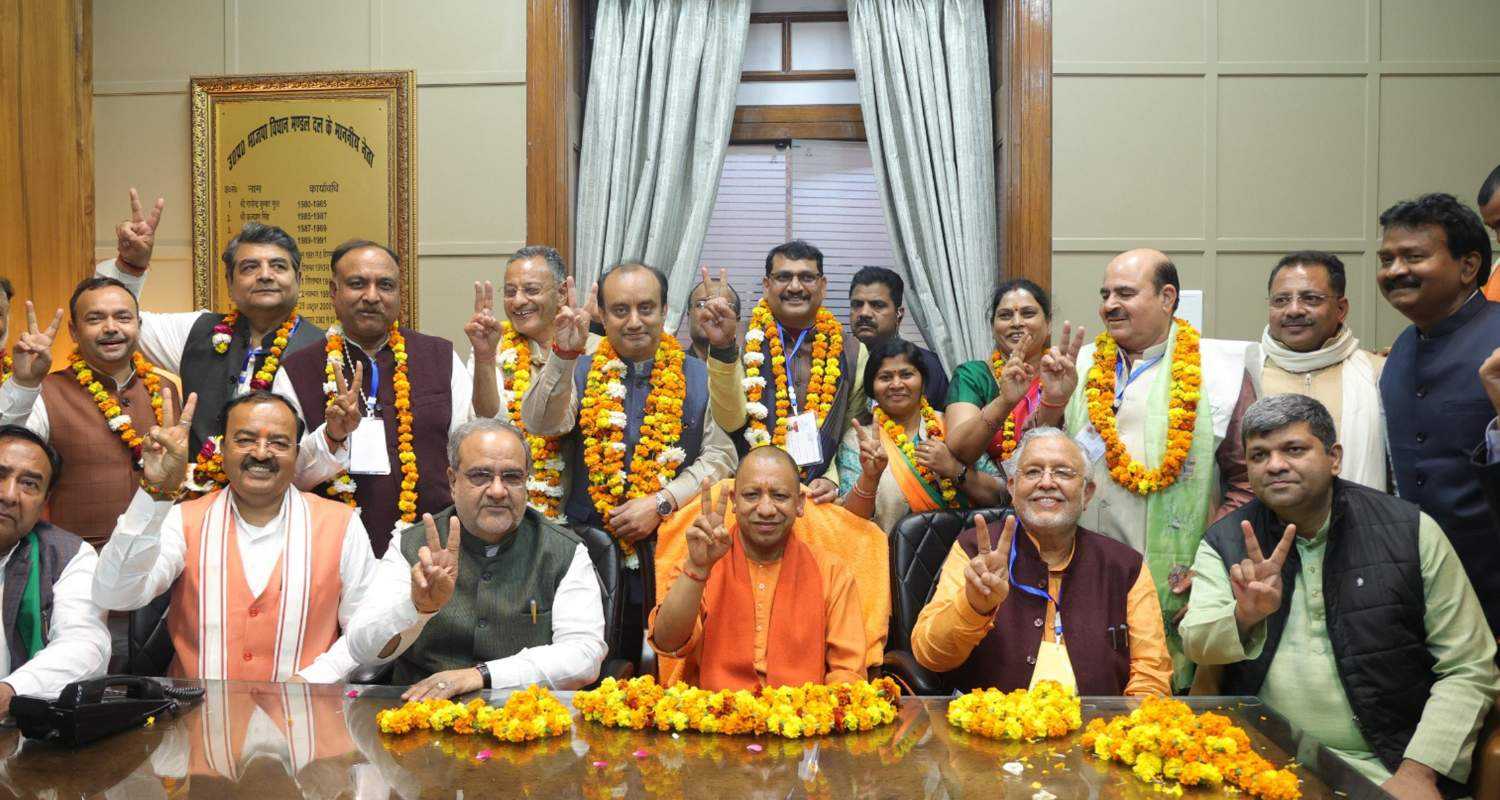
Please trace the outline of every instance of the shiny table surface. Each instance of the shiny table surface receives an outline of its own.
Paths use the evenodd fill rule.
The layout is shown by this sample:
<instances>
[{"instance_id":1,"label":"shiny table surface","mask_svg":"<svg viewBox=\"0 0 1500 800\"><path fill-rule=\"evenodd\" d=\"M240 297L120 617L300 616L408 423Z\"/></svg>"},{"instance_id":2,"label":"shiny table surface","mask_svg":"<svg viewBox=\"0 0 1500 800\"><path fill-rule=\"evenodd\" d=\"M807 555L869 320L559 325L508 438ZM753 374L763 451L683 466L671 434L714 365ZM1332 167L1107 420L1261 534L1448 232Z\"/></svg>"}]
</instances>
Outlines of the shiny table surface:
<instances>
[{"instance_id":1,"label":"shiny table surface","mask_svg":"<svg viewBox=\"0 0 1500 800\"><path fill-rule=\"evenodd\" d=\"M158 718L152 726L121 733L77 750L22 738L14 727L0 730L0 797L219 798L244 796L258 798L638 797L769 798L808 797L925 798L1033 798L1037 783L1058 798L1162 798L1123 769L1084 755L1074 734L1065 739L1026 744L996 742L950 728L944 716L947 698L905 697L896 723L876 731L803 740L624 731L576 720L572 734L531 744L509 745L489 737L421 732L404 736L381 735L374 722L377 711L400 704L398 688L358 687L360 697L348 698L345 687L218 682L177 682L207 688L205 700L178 718ZM1221 710L1247 731L1261 753L1279 766L1296 757L1305 799L1383 797L1377 788L1253 698L1185 698L1195 710ZM1083 720L1126 712L1137 703L1125 698L1084 698ZM1027 766L1019 778L1000 768L1011 760ZM569 706L571 693L559 693Z\"/></svg>"}]
</instances>

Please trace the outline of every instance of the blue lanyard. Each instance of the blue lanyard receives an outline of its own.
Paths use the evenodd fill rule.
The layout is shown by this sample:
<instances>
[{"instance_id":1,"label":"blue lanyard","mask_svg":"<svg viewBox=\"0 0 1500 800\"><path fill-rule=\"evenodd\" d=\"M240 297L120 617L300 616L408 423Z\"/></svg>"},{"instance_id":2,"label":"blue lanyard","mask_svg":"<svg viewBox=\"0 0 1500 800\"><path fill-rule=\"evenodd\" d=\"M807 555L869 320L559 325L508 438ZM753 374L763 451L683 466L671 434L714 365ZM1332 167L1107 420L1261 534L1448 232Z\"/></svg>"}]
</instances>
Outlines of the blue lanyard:
<instances>
[{"instance_id":1,"label":"blue lanyard","mask_svg":"<svg viewBox=\"0 0 1500 800\"><path fill-rule=\"evenodd\" d=\"M367 416L374 417L377 403L380 381L380 373L376 358L369 357L371 380L371 388L370 392L366 397L366 402Z\"/></svg>"},{"instance_id":2,"label":"blue lanyard","mask_svg":"<svg viewBox=\"0 0 1500 800\"><path fill-rule=\"evenodd\" d=\"M1017 555L1017 541L1013 538L1008 567L1011 585L1024 593L1044 599L1051 603L1054 608L1054 624L1055 642L1061 644L1063 640L1063 622L1060 609L1060 586L1059 588L1058 599L1054 599L1050 593L1044 590L1024 584L1015 580L1015 566ZM1021 535L1023 531L1018 530L1016 535Z\"/></svg>"},{"instance_id":3,"label":"blue lanyard","mask_svg":"<svg viewBox=\"0 0 1500 800\"><path fill-rule=\"evenodd\" d=\"M811 328L803 329L790 349L788 351L783 326L778 321L777 326L778 336L782 345L784 361L783 367L787 375L787 383L788 397L793 416L797 416L800 412L795 389L795 382L792 378L792 364L795 357Z\"/></svg>"},{"instance_id":4,"label":"blue lanyard","mask_svg":"<svg viewBox=\"0 0 1500 800\"><path fill-rule=\"evenodd\" d=\"M248 350L240 371L238 380L239 386L242 390L247 387L253 376L252 365L257 358L268 353L269 349L255 345ZM300 315L289 333L288 338L295 335L302 322Z\"/></svg>"},{"instance_id":5,"label":"blue lanyard","mask_svg":"<svg viewBox=\"0 0 1500 800\"><path fill-rule=\"evenodd\" d=\"M1161 361L1164 356L1158 356L1139 363L1136 367L1125 374L1125 358L1118 358L1115 365L1116 381L1114 390L1116 407L1119 404L1127 387L1137 378L1151 367Z\"/></svg>"}]
</instances>

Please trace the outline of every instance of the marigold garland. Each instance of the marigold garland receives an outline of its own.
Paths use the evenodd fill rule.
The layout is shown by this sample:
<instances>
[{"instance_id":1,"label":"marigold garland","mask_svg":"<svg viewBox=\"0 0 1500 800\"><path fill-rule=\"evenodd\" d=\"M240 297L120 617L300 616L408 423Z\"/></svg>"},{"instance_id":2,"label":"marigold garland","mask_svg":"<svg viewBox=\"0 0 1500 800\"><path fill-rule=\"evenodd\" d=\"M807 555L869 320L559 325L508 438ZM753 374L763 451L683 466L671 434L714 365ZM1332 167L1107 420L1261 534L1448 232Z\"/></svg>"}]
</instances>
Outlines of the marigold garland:
<instances>
[{"instance_id":1,"label":"marigold garland","mask_svg":"<svg viewBox=\"0 0 1500 800\"><path fill-rule=\"evenodd\" d=\"M929 484L938 488L945 504L950 507L954 505L957 495L957 489L951 479L938 476L917 460L914 441L905 433L904 428L893 420L877 405L873 412L874 419L903 454L916 468L921 477ZM938 441L943 441L942 426L935 411L931 407L925 397L921 397L920 413L922 422L924 439Z\"/></svg>"},{"instance_id":2,"label":"marigold garland","mask_svg":"<svg viewBox=\"0 0 1500 800\"><path fill-rule=\"evenodd\" d=\"M1001 443L1001 462L1008 461L1014 453L1018 443L1014 412L1006 415L1003 425L1003 431ZM1005 362L1005 355L997 349L991 353L990 368L998 388L1002 383L1002 378Z\"/></svg>"},{"instance_id":3,"label":"marigold garland","mask_svg":"<svg viewBox=\"0 0 1500 800\"><path fill-rule=\"evenodd\" d=\"M0 384L7 382L13 374L13 356L7 349L0 349Z\"/></svg>"},{"instance_id":4,"label":"marigold garland","mask_svg":"<svg viewBox=\"0 0 1500 800\"><path fill-rule=\"evenodd\" d=\"M1178 329L1171 357L1171 378L1166 449L1160 464L1152 469L1131 457L1119 434L1114 406L1118 347L1108 333L1101 333L1095 340L1094 364L1089 371L1085 391L1089 419L1105 445L1106 462L1116 483L1140 495L1148 495L1171 486L1180 475L1190 452L1201 394L1202 373L1199 333L1185 320L1177 318Z\"/></svg>"},{"instance_id":5,"label":"marigold garland","mask_svg":"<svg viewBox=\"0 0 1500 800\"><path fill-rule=\"evenodd\" d=\"M531 350L527 338L506 321L502 323L502 336L497 355L497 361L505 377L504 384L507 388L502 394L502 399L506 404L509 421L526 435L532 455L532 473L528 481L529 505L553 521L563 521L562 502L565 493L562 484L562 473L564 462L560 453L560 437L538 437L526 431L521 415L522 400L533 379Z\"/></svg>"},{"instance_id":6,"label":"marigold garland","mask_svg":"<svg viewBox=\"0 0 1500 800\"><path fill-rule=\"evenodd\" d=\"M228 476L224 469L221 448L222 436L211 436L205 440L189 470L184 486L188 496L201 496L228 485Z\"/></svg>"},{"instance_id":7,"label":"marigold garland","mask_svg":"<svg viewBox=\"0 0 1500 800\"><path fill-rule=\"evenodd\" d=\"M414 449L413 420L410 398L410 386L404 336L394 323L388 332L388 343L393 353L395 367L392 382L397 420L397 455L402 476L397 506L402 521L409 524L415 521L418 501L417 487L419 475ZM345 342L341 328L336 324L327 332L325 348L326 352L324 389L328 403L332 403L337 393L336 370L345 370ZM354 494L356 485L346 471L341 471L324 491L331 497L352 506L356 505Z\"/></svg>"},{"instance_id":8,"label":"marigold garland","mask_svg":"<svg viewBox=\"0 0 1500 800\"><path fill-rule=\"evenodd\" d=\"M482 698L460 703L444 699L410 701L398 708L388 708L377 713L376 722L382 732L390 734L405 734L415 730L450 731L461 734L487 733L502 741L518 743L559 736L572 728L572 715L548 689L534 685L524 690L513 692L501 707L489 706Z\"/></svg>"},{"instance_id":9,"label":"marigold garland","mask_svg":"<svg viewBox=\"0 0 1500 800\"><path fill-rule=\"evenodd\" d=\"M745 374L743 385L746 393L746 408L749 419L745 437L751 448L767 444L784 447L791 406L788 390L788 370L776 321L764 297L753 309L742 358ZM800 410L814 412L818 426L822 425L833 405L841 373L838 362L843 349L842 326L832 312L825 307L819 309L814 328L811 367L806 395ZM770 353L769 372L775 381L774 400L777 414L774 432L768 430L769 408L762 402L767 383L762 371L767 359L765 349Z\"/></svg>"},{"instance_id":10,"label":"marigold garland","mask_svg":"<svg viewBox=\"0 0 1500 800\"><path fill-rule=\"evenodd\" d=\"M626 415L623 404L626 393L623 379L626 369L608 339L601 340L591 363L580 404L580 427L583 438L583 463L589 474L588 490L595 509L607 521L620 502L653 495L672 479L687 455L678 445L683 431L683 405L687 391L683 367L685 354L674 336L664 335L657 346L650 381L651 390L646 399L639 433L628 472L624 468ZM632 544L618 540L627 557L635 554ZM613 533L613 525L605 523Z\"/></svg>"},{"instance_id":11,"label":"marigold garland","mask_svg":"<svg viewBox=\"0 0 1500 800\"><path fill-rule=\"evenodd\" d=\"M1167 698L1146 697L1135 711L1109 720L1092 719L1080 741L1085 749L1100 758L1126 764L1142 782L1161 784L1175 783L1183 787L1218 787L1227 782L1247 794L1267 800L1293 800L1300 797L1299 778L1289 769L1277 769L1266 759L1254 752L1248 735L1225 716L1210 712L1195 715L1185 703Z\"/></svg>"},{"instance_id":12,"label":"marigold garland","mask_svg":"<svg viewBox=\"0 0 1500 800\"><path fill-rule=\"evenodd\" d=\"M131 453L136 470L142 469L142 447L145 437L134 428L131 418L124 411L118 397L103 386L76 348L69 356L69 365L78 384L88 392L103 415L109 428L116 433ZM137 350L132 356L133 369L137 378L141 380L148 393L157 424L161 426L163 418L163 395L161 389L161 377L155 373L151 363Z\"/></svg>"},{"instance_id":13,"label":"marigold garland","mask_svg":"<svg viewBox=\"0 0 1500 800\"><path fill-rule=\"evenodd\" d=\"M1044 680L1029 690L1015 690L1007 693L994 688L977 689L949 703L946 716L951 725L964 731L994 739L1024 741L1063 737L1081 727L1081 705L1078 695L1054 681Z\"/></svg>"},{"instance_id":14,"label":"marigold garland","mask_svg":"<svg viewBox=\"0 0 1500 800\"><path fill-rule=\"evenodd\" d=\"M664 688L649 675L623 681L606 678L596 690L576 692L572 703L587 720L608 726L638 730L653 728L663 731L693 731L730 735L767 733L788 738L870 730L893 722L898 712L900 689L890 677L844 684L762 687L755 691L714 691L677 684Z\"/></svg>"},{"instance_id":15,"label":"marigold garland","mask_svg":"<svg viewBox=\"0 0 1500 800\"><path fill-rule=\"evenodd\" d=\"M260 391L269 391L279 368L282 355L288 344L291 333L300 320L295 310L274 334L271 347L267 352L261 366L254 374L250 382L250 389ZM237 310L229 313L213 329L212 341L215 352L220 355L225 355L232 340L233 328L240 316Z\"/></svg>"}]
</instances>

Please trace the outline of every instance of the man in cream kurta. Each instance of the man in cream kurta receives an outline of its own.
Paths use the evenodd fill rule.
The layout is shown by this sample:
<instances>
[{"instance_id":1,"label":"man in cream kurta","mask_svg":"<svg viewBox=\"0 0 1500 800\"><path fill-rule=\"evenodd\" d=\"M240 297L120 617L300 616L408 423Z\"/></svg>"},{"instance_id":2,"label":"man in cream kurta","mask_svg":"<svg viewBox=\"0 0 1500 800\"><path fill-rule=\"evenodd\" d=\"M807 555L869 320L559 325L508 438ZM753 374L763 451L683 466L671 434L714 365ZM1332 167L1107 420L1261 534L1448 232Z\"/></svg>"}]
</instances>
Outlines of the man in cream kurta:
<instances>
[{"instance_id":1,"label":"man in cream kurta","mask_svg":"<svg viewBox=\"0 0 1500 800\"><path fill-rule=\"evenodd\" d=\"M1247 367L1260 397L1278 394L1303 394L1319 400L1334 418L1343 455L1341 477L1385 492L1389 486L1383 412L1378 383L1386 358L1360 349L1358 340L1344 323L1348 313L1345 267L1336 255L1315 250L1287 254L1273 269L1268 283L1269 299L1268 323L1260 343L1252 345L1247 353Z\"/></svg>"}]
</instances>

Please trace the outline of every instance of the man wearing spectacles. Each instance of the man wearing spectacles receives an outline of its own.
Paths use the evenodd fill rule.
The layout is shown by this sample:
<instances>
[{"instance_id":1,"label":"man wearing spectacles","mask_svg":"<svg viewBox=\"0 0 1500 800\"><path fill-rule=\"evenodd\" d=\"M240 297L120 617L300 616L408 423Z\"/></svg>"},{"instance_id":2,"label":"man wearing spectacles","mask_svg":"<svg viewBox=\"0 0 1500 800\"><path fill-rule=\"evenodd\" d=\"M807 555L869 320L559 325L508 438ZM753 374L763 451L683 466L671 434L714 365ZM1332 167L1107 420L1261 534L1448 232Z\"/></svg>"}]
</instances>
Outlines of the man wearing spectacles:
<instances>
[{"instance_id":1,"label":"man wearing spectacles","mask_svg":"<svg viewBox=\"0 0 1500 800\"><path fill-rule=\"evenodd\" d=\"M972 526L958 536L944 564L933 597L920 613L911 637L913 654L924 667L940 673L953 689L996 687L1004 691L1025 688L1045 679L1057 680L1085 695L1169 695L1172 666L1154 582L1144 557L1128 545L1082 528L1077 524L1095 489L1084 447L1057 428L1040 427L1026 433L1006 469L1016 514L1007 518L994 547L984 517L975 515Z\"/></svg>"},{"instance_id":2,"label":"man wearing spectacles","mask_svg":"<svg viewBox=\"0 0 1500 800\"><path fill-rule=\"evenodd\" d=\"M1304 251L1288 254L1275 265L1268 280L1269 316L1260 343L1247 353L1248 368L1260 396L1299 393L1319 400L1337 421L1338 440L1343 449L1343 478L1383 491L1389 487L1384 429L1385 420L1378 385L1386 358L1360 349L1359 342L1345 321L1349 311L1344 263L1334 254L1320 251Z\"/></svg>"},{"instance_id":3,"label":"man wearing spectacles","mask_svg":"<svg viewBox=\"0 0 1500 800\"><path fill-rule=\"evenodd\" d=\"M404 695L408 699L446 698L486 688L509 688L540 684L556 689L574 689L594 681L606 654L601 588L587 550L576 535L528 506L527 484L533 459L521 430L495 419L480 417L459 426L449 437L447 476L454 504L399 533L376 568L371 601L359 609L349 626L349 651L366 665L396 660L392 683L411 686Z\"/></svg>"}]
</instances>

